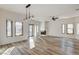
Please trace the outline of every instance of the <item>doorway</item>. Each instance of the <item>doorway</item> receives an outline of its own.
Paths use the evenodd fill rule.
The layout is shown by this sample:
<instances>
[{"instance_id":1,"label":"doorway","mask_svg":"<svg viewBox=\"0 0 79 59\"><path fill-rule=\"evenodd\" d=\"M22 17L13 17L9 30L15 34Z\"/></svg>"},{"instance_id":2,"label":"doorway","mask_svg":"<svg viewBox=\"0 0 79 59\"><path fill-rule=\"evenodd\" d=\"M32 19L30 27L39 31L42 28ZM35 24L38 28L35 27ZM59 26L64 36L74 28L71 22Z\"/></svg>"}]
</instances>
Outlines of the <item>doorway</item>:
<instances>
[{"instance_id":1,"label":"doorway","mask_svg":"<svg viewBox=\"0 0 79 59\"><path fill-rule=\"evenodd\" d=\"M35 47L35 41L36 41L39 34L39 28L38 24L29 24L29 28L28 31L29 29L28 34L29 42L29 46L32 50L33 47Z\"/></svg>"}]
</instances>

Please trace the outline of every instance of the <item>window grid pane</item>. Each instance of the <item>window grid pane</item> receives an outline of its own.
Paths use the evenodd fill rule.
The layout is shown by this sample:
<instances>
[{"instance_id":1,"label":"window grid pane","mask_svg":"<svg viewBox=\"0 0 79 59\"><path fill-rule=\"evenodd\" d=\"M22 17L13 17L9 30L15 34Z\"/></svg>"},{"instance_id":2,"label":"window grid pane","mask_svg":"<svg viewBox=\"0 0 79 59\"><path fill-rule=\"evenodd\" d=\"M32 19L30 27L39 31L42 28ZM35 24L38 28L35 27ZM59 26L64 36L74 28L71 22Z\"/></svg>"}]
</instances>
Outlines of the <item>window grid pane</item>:
<instances>
[{"instance_id":1,"label":"window grid pane","mask_svg":"<svg viewBox=\"0 0 79 59\"><path fill-rule=\"evenodd\" d=\"M16 22L16 35L18 35L18 36L23 34L22 29L23 31L22 26L22 22Z\"/></svg>"},{"instance_id":2,"label":"window grid pane","mask_svg":"<svg viewBox=\"0 0 79 59\"><path fill-rule=\"evenodd\" d=\"M8 20L6 22L7 27L6 25L6 31L7 29L6 34L9 38L10 37L12 36L12 21Z\"/></svg>"},{"instance_id":3,"label":"window grid pane","mask_svg":"<svg viewBox=\"0 0 79 59\"><path fill-rule=\"evenodd\" d=\"M67 24L67 33L69 34L73 34L73 24Z\"/></svg>"}]
</instances>

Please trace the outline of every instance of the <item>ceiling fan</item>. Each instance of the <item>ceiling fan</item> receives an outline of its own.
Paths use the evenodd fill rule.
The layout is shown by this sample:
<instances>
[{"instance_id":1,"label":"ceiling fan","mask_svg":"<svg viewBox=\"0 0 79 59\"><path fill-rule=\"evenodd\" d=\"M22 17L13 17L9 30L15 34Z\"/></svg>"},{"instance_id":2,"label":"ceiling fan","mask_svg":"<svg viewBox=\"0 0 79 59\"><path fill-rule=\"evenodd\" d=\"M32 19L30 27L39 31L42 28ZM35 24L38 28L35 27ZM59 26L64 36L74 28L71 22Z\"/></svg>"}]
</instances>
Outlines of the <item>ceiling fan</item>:
<instances>
[{"instance_id":1,"label":"ceiling fan","mask_svg":"<svg viewBox=\"0 0 79 59\"><path fill-rule=\"evenodd\" d=\"M58 17L54 16L53 17L51 16L53 21L57 21L55 20L60 19Z\"/></svg>"},{"instance_id":2,"label":"ceiling fan","mask_svg":"<svg viewBox=\"0 0 79 59\"><path fill-rule=\"evenodd\" d=\"M26 8L26 18L25 19L35 18L34 17L34 15L30 15L30 8L31 4L29 4L25 6ZM54 16L50 16L54 22L55 21L60 18L57 18L59 17ZM29 14L27 14L27 10L29 9ZM28 16L29 16L29 17L28 18Z\"/></svg>"}]
</instances>

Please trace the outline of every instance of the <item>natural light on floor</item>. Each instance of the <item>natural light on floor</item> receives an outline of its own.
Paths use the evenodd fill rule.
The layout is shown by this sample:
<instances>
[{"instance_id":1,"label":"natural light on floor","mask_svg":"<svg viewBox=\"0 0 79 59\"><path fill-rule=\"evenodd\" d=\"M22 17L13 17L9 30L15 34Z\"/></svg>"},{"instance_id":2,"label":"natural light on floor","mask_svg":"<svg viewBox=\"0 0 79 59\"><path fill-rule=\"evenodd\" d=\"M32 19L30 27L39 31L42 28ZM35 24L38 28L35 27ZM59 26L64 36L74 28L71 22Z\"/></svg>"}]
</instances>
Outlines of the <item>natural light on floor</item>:
<instances>
[{"instance_id":1,"label":"natural light on floor","mask_svg":"<svg viewBox=\"0 0 79 59\"><path fill-rule=\"evenodd\" d=\"M34 38L33 37L29 37L29 45L30 49L34 48L35 47Z\"/></svg>"}]
</instances>

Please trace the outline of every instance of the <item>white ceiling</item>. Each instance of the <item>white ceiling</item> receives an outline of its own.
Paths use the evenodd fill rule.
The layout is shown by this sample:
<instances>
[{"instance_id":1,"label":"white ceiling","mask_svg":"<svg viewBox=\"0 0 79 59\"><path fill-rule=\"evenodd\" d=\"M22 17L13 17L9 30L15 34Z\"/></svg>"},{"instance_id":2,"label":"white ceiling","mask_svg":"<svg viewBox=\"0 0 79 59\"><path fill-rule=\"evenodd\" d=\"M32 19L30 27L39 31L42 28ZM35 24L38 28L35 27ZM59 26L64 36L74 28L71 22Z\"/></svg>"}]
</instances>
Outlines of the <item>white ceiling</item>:
<instances>
[{"instance_id":1,"label":"white ceiling","mask_svg":"<svg viewBox=\"0 0 79 59\"><path fill-rule=\"evenodd\" d=\"M30 10L31 8L31 15L34 15L36 17L44 17L55 16L64 17L76 15L79 15L79 11L74 10L79 8L79 5L77 4L32 4ZM26 13L26 7L25 9L26 4L0 4L0 8L1 8L11 11L24 14Z\"/></svg>"}]
</instances>

